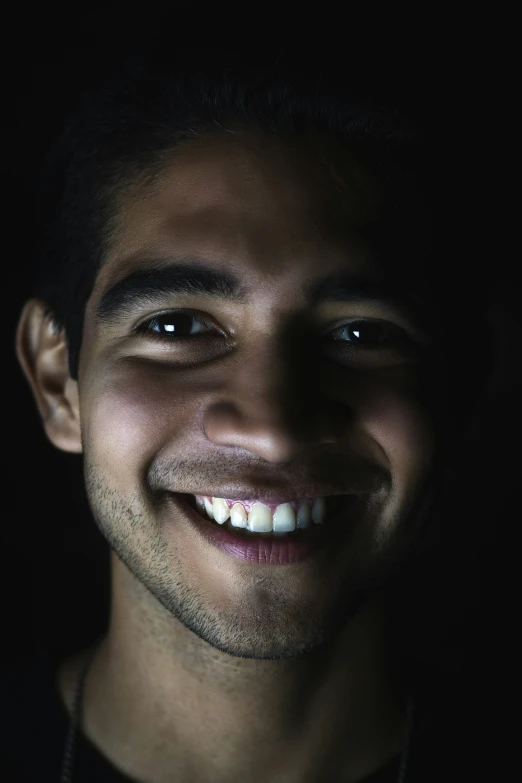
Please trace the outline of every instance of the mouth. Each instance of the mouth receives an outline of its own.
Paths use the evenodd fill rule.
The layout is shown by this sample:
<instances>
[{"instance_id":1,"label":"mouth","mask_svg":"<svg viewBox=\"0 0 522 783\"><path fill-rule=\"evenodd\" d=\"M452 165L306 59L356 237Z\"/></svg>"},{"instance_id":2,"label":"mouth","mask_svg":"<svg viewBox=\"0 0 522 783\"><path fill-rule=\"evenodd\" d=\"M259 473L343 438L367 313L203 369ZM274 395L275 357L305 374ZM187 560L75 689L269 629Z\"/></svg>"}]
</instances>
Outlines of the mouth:
<instances>
[{"instance_id":1,"label":"mouth","mask_svg":"<svg viewBox=\"0 0 522 783\"><path fill-rule=\"evenodd\" d=\"M339 532L346 530L347 516L351 516L350 510L363 495L358 494L302 498L280 502L258 498L250 500L234 498L221 498L200 494L195 495L171 493L171 498L181 504L197 530L207 541L235 557L252 562L276 565L290 564L304 559L328 544L335 545L339 540Z\"/></svg>"},{"instance_id":2,"label":"mouth","mask_svg":"<svg viewBox=\"0 0 522 783\"><path fill-rule=\"evenodd\" d=\"M301 498L281 502L260 499L244 500L213 497L202 495L186 496L193 504L193 508L205 519L219 525L225 525L229 532L244 536L258 535L284 537L290 534L302 534L305 530L324 523L337 509L343 496Z\"/></svg>"}]
</instances>

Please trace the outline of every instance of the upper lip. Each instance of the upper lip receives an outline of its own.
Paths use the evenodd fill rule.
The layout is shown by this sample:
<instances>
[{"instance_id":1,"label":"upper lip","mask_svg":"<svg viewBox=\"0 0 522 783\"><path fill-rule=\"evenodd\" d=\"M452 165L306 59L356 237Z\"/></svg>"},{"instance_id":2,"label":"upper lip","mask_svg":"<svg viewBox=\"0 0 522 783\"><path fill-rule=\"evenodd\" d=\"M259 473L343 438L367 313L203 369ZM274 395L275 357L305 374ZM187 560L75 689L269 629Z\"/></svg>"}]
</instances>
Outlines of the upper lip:
<instances>
[{"instance_id":1,"label":"upper lip","mask_svg":"<svg viewBox=\"0 0 522 783\"><path fill-rule=\"evenodd\" d=\"M248 488L242 490L222 488L218 490L208 490L185 493L175 492L172 494L186 494L221 498L229 500L263 500L278 504L294 501L300 498L305 498L328 497L334 496L339 497L356 494L361 494L361 492L349 491L325 491L308 487L303 491L294 489L280 490L268 489L264 490Z\"/></svg>"},{"instance_id":2,"label":"upper lip","mask_svg":"<svg viewBox=\"0 0 522 783\"><path fill-rule=\"evenodd\" d=\"M284 482L280 476L279 482L275 480L255 481L253 477L248 484L233 478L226 480L219 486L207 484L202 477L197 487L187 487L179 486L175 488L167 486L163 489L176 494L187 494L221 498L233 500L265 500L270 502L281 503L294 501L300 498L336 497L375 492L382 489L384 478L383 474L369 469L354 468L345 474L344 479L340 481L335 479L327 484L305 475L296 476L294 482L289 476Z\"/></svg>"}]
</instances>

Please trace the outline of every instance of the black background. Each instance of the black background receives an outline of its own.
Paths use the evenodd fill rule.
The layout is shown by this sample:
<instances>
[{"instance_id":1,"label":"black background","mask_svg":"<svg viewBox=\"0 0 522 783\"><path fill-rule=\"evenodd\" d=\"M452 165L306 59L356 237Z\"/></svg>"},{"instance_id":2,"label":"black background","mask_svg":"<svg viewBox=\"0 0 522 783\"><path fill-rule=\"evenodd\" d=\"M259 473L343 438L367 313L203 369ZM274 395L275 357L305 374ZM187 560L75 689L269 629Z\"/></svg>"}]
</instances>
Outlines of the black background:
<instances>
[{"instance_id":1,"label":"black background","mask_svg":"<svg viewBox=\"0 0 522 783\"><path fill-rule=\"evenodd\" d=\"M14 357L14 333L20 310L30 290L31 271L38 256L39 234L46 210L38 194L38 176L43 159L81 88L96 82L115 58L113 49L102 40L67 47L54 40L52 46L26 47L23 56L8 59L3 70L5 121L2 165L3 205L3 305L7 318L4 325L3 408L5 439L3 453L4 498L2 503L4 535L3 562L4 583L3 592L4 626L7 630L9 658L17 659L42 646L65 653L90 642L106 623L108 594L108 548L89 515L83 487L81 457L61 453L47 442L27 384ZM469 252L475 255L477 264L491 266L492 291L497 280L502 282L496 305L501 325L487 431L491 450L499 455L491 486L504 494L501 518L492 521L487 561L487 588L483 598L484 646L496 672L505 662L512 623L514 581L504 562L510 532L519 515L514 496L519 460L513 440L519 420L516 382L520 380L520 326L515 264L502 248L502 233L495 213L502 193L497 176L500 146L495 130L499 95L488 57L484 52L453 50L451 57L437 46L421 62L417 55L398 64L386 57L358 63L357 79L367 83L383 97L388 96L437 123L454 125L455 134L469 138L469 150L459 177L470 177L463 217L470 225ZM179 56L212 63L214 49L179 50ZM338 56L336 67L349 78L353 64Z\"/></svg>"}]
</instances>

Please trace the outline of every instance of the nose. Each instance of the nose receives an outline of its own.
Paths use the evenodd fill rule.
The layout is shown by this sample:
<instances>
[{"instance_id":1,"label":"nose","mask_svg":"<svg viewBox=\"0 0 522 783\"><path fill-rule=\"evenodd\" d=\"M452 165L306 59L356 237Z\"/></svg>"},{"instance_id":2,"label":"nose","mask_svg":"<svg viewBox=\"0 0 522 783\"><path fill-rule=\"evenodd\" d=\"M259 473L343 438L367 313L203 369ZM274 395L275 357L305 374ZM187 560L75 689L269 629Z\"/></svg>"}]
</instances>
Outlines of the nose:
<instances>
[{"instance_id":1,"label":"nose","mask_svg":"<svg viewBox=\"0 0 522 783\"><path fill-rule=\"evenodd\" d=\"M206 437L216 445L243 449L271 463L287 463L295 459L306 449L318 444L335 443L335 426L327 414L328 404L321 400L318 379L288 358L267 350L241 362L241 367L237 366L215 400L207 408L204 423Z\"/></svg>"}]
</instances>

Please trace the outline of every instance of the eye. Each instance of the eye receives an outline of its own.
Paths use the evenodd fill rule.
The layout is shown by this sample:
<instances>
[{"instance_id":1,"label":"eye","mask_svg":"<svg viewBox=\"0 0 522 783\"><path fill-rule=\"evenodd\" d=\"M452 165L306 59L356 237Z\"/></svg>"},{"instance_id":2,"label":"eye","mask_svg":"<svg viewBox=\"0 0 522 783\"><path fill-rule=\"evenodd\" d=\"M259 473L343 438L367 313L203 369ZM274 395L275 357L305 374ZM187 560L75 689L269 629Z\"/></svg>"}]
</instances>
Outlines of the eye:
<instances>
[{"instance_id":1,"label":"eye","mask_svg":"<svg viewBox=\"0 0 522 783\"><path fill-rule=\"evenodd\" d=\"M353 344L360 344L369 348L381 346L386 346L403 341L408 339L406 334L401 328L389 323L375 319L361 319L344 323L328 333L332 340Z\"/></svg>"},{"instance_id":2,"label":"eye","mask_svg":"<svg viewBox=\"0 0 522 783\"><path fill-rule=\"evenodd\" d=\"M217 331L215 327L194 314L187 312L181 311L164 313L142 322L136 329L138 333L166 339L183 338L206 334Z\"/></svg>"}]
</instances>

